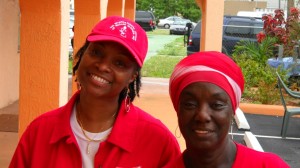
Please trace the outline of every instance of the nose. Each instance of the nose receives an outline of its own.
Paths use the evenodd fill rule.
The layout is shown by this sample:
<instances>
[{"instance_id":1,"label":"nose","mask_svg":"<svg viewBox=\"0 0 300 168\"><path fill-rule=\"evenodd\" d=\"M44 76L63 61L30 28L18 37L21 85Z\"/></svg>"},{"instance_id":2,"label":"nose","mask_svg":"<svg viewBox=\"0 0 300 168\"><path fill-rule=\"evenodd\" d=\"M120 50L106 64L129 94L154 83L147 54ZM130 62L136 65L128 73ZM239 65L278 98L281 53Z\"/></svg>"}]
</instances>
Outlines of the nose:
<instances>
[{"instance_id":1,"label":"nose","mask_svg":"<svg viewBox=\"0 0 300 168\"><path fill-rule=\"evenodd\" d=\"M208 104L201 104L195 114L194 119L198 122L202 122L207 123L205 122L210 122L211 118L210 113L211 113L211 109Z\"/></svg>"},{"instance_id":2,"label":"nose","mask_svg":"<svg viewBox=\"0 0 300 168\"><path fill-rule=\"evenodd\" d=\"M104 72L111 72L111 64L109 60L105 58L104 58L100 60L99 60L96 65L98 70Z\"/></svg>"}]
</instances>

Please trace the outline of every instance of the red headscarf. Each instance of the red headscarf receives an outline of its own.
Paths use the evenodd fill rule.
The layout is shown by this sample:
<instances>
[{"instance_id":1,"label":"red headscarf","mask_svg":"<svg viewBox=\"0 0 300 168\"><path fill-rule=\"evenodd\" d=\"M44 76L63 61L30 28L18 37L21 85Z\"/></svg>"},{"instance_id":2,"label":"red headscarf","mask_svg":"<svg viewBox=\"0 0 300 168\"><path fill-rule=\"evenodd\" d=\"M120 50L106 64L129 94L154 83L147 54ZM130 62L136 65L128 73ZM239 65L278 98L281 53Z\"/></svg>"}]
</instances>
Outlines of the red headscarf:
<instances>
[{"instance_id":1,"label":"red headscarf","mask_svg":"<svg viewBox=\"0 0 300 168\"><path fill-rule=\"evenodd\" d=\"M178 112L178 105L179 97L183 89L190 84L196 82L207 82L212 83L218 86L224 90L229 96L231 100L232 107L235 111L239 105L240 100L244 89L244 78L241 70L235 62L231 58L226 55L219 52L213 51L208 52L200 52L190 55L186 57L177 64L171 76L170 80L169 91L172 102L175 110Z\"/></svg>"}]
</instances>

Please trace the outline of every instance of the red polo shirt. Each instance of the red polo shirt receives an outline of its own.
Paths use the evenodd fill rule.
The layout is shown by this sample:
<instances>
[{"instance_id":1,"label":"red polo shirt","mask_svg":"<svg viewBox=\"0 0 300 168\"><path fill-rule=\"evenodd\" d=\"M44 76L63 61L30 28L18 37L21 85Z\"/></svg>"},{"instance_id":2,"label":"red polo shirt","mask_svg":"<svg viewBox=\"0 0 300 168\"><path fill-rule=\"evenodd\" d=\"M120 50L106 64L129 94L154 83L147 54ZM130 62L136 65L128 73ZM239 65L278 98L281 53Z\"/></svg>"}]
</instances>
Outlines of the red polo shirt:
<instances>
[{"instance_id":1,"label":"red polo shirt","mask_svg":"<svg viewBox=\"0 0 300 168\"><path fill-rule=\"evenodd\" d=\"M106 141L102 142L98 151L95 156L94 167L114 168L115 167L130 168L134 167L151 168L158 168L163 167L168 163L176 158L180 155L180 151L178 143L172 133L159 121L135 106L131 105L131 110L127 113L124 108L123 102L111 133ZM65 106L59 108L41 115L30 124L22 136L17 147L9 167L14 168L30 167L32 168L49 167L54 168L63 167L82 168L82 161L78 145L70 126L70 118L73 106L79 96L78 91Z\"/></svg>"},{"instance_id":2,"label":"red polo shirt","mask_svg":"<svg viewBox=\"0 0 300 168\"><path fill-rule=\"evenodd\" d=\"M290 166L276 154L267 152L263 152L257 151L240 144L236 143L237 151L235 160L232 166L232 168L289 168ZM183 162L183 157L181 154L181 156L177 158L167 166L164 168L185 168L184 161Z\"/></svg>"}]
</instances>

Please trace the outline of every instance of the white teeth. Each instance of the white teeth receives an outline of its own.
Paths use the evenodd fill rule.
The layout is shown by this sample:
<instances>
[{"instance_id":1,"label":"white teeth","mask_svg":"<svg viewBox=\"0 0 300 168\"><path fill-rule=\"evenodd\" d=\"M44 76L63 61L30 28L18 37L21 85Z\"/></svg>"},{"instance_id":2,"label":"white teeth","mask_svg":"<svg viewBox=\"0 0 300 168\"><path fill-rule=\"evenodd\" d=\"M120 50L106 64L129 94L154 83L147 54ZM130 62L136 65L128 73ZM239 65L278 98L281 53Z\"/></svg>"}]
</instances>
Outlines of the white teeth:
<instances>
[{"instance_id":1,"label":"white teeth","mask_svg":"<svg viewBox=\"0 0 300 168\"><path fill-rule=\"evenodd\" d=\"M97 81L101 83L103 83L108 84L109 82L105 80L104 79L94 75L91 75L92 78Z\"/></svg>"},{"instance_id":2,"label":"white teeth","mask_svg":"<svg viewBox=\"0 0 300 168\"><path fill-rule=\"evenodd\" d=\"M209 131L199 130L195 130L196 133L201 134L205 134L209 133Z\"/></svg>"}]
</instances>

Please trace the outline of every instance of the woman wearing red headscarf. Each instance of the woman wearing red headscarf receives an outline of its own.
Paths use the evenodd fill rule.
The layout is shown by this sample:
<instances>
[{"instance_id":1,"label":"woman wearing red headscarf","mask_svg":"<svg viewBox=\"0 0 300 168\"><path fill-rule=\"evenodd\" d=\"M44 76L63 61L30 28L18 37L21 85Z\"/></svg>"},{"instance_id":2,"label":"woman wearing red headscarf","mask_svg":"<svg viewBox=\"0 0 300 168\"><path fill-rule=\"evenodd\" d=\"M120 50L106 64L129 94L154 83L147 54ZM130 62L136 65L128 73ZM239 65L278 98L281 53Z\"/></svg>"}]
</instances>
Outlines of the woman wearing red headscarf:
<instances>
[{"instance_id":1,"label":"woman wearing red headscarf","mask_svg":"<svg viewBox=\"0 0 300 168\"><path fill-rule=\"evenodd\" d=\"M174 107L177 113L179 126L181 132L186 142L186 149L179 158L168 166L173 168L214 167L250 168L269 167L284 168L289 167L280 157L272 153L261 152L253 150L235 142L227 135L235 112L239 104L244 87L244 80L243 75L240 69L230 57L218 52L201 52L188 56L177 64L170 79L170 96Z\"/></svg>"}]
</instances>

